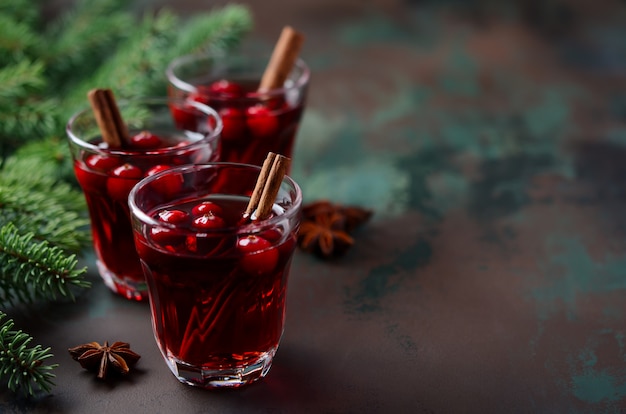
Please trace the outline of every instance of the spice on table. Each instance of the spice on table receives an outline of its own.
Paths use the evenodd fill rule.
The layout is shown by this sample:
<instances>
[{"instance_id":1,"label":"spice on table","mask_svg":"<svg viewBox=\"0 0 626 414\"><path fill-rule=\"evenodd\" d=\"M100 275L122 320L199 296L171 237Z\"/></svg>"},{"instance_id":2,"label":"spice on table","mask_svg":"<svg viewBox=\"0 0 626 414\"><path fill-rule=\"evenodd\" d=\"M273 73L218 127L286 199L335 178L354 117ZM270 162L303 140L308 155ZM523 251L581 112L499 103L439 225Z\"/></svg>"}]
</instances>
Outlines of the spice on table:
<instances>
[{"instance_id":1,"label":"spice on table","mask_svg":"<svg viewBox=\"0 0 626 414\"><path fill-rule=\"evenodd\" d=\"M129 344L124 342L114 342L110 347L106 340L102 346L97 342L91 342L68 349L72 358L80 363L82 367L88 370L98 372L97 377L102 380L109 375L111 369L123 375L129 374L130 370L137 362L140 358L140 355L131 350Z\"/></svg>"},{"instance_id":2,"label":"spice on table","mask_svg":"<svg viewBox=\"0 0 626 414\"><path fill-rule=\"evenodd\" d=\"M369 220L373 212L370 210L355 206L344 206L332 203L326 200L322 200L305 205L302 209L302 220L298 236L298 243L301 249L323 258L330 258L342 255L354 244L354 238L350 235L355 229Z\"/></svg>"}]
</instances>

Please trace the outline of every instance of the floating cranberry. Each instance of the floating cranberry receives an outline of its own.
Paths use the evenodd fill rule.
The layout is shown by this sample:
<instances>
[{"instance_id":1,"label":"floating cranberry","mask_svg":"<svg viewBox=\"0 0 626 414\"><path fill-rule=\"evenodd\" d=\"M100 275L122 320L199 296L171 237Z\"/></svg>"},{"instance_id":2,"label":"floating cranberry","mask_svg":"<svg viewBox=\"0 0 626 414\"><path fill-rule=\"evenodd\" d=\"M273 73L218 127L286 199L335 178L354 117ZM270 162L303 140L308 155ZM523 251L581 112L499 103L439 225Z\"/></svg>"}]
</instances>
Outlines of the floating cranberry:
<instances>
[{"instance_id":1,"label":"floating cranberry","mask_svg":"<svg viewBox=\"0 0 626 414\"><path fill-rule=\"evenodd\" d=\"M265 275L271 273L275 268L278 262L279 256L278 250L266 239L259 236L250 235L239 239L237 245L238 249L244 254L240 260L241 266L247 273L257 275Z\"/></svg>"},{"instance_id":2,"label":"floating cranberry","mask_svg":"<svg viewBox=\"0 0 626 414\"><path fill-rule=\"evenodd\" d=\"M107 181L107 191L110 197L116 200L125 202L127 199L130 192L134 186L143 176L142 170L138 167L129 163L125 163L111 171L111 173Z\"/></svg>"},{"instance_id":3,"label":"floating cranberry","mask_svg":"<svg viewBox=\"0 0 626 414\"><path fill-rule=\"evenodd\" d=\"M84 159L84 163L76 162L74 168L76 178L82 189L87 192L101 192L105 191L107 177L105 174L121 164L119 158L98 154L90 154Z\"/></svg>"},{"instance_id":4,"label":"floating cranberry","mask_svg":"<svg viewBox=\"0 0 626 414\"><path fill-rule=\"evenodd\" d=\"M208 88L208 92L213 95L221 95L227 97L241 97L243 94L243 89L238 83L234 82L224 79L220 79L210 84Z\"/></svg>"},{"instance_id":5,"label":"floating cranberry","mask_svg":"<svg viewBox=\"0 0 626 414\"><path fill-rule=\"evenodd\" d=\"M120 165L120 161L118 158L104 155L97 154L93 154L86 157L85 164L91 169L104 172L107 172Z\"/></svg>"},{"instance_id":6,"label":"floating cranberry","mask_svg":"<svg viewBox=\"0 0 626 414\"><path fill-rule=\"evenodd\" d=\"M232 141L240 139L245 136L246 128L246 121L245 114L241 109L230 107L223 107L218 112L222 120L223 126L221 137L224 140Z\"/></svg>"},{"instance_id":7,"label":"floating cranberry","mask_svg":"<svg viewBox=\"0 0 626 414\"><path fill-rule=\"evenodd\" d=\"M86 169L84 163L76 162L74 166L74 170L76 178L83 191L91 193L98 193L104 191L106 186L107 176L102 173L93 171L89 169Z\"/></svg>"},{"instance_id":8,"label":"floating cranberry","mask_svg":"<svg viewBox=\"0 0 626 414\"><path fill-rule=\"evenodd\" d=\"M173 224L179 224L185 222L189 216L189 213L179 210L170 210L166 209L158 213L158 217L161 221Z\"/></svg>"},{"instance_id":9,"label":"floating cranberry","mask_svg":"<svg viewBox=\"0 0 626 414\"><path fill-rule=\"evenodd\" d=\"M261 237L271 242L271 243L275 243L279 241L281 238L283 234L280 230L274 228L263 231L261 234Z\"/></svg>"},{"instance_id":10,"label":"floating cranberry","mask_svg":"<svg viewBox=\"0 0 626 414\"><path fill-rule=\"evenodd\" d=\"M180 231L175 229L171 229L160 227L152 227L150 233L150 235L153 241L160 246L165 249L172 252L176 252L178 247L184 244L185 240L185 235Z\"/></svg>"},{"instance_id":11,"label":"floating cranberry","mask_svg":"<svg viewBox=\"0 0 626 414\"><path fill-rule=\"evenodd\" d=\"M258 104L247 108L246 113L246 124L256 138L266 138L274 136L278 132L279 126L278 119L274 116L269 108L263 105Z\"/></svg>"},{"instance_id":12,"label":"floating cranberry","mask_svg":"<svg viewBox=\"0 0 626 414\"><path fill-rule=\"evenodd\" d=\"M163 145L163 140L159 137L148 131L141 131L131 137L131 143L132 147L142 149L154 149L159 147Z\"/></svg>"},{"instance_id":13,"label":"floating cranberry","mask_svg":"<svg viewBox=\"0 0 626 414\"><path fill-rule=\"evenodd\" d=\"M201 103L205 105L210 105L210 97L209 95L211 92L209 87L202 85L196 86L196 90L188 95L187 99L193 101Z\"/></svg>"},{"instance_id":14,"label":"floating cranberry","mask_svg":"<svg viewBox=\"0 0 626 414\"><path fill-rule=\"evenodd\" d=\"M168 198L176 195L181 189L183 185L183 178L181 174L173 173L157 178L152 185L154 189L155 189ZM146 172L145 176L151 176L167 170L171 168L169 165L157 165L151 168Z\"/></svg>"},{"instance_id":15,"label":"floating cranberry","mask_svg":"<svg viewBox=\"0 0 626 414\"><path fill-rule=\"evenodd\" d=\"M171 167L167 165L156 165L148 170L145 175L147 178L147 176L151 176L166 170L170 169Z\"/></svg>"},{"instance_id":16,"label":"floating cranberry","mask_svg":"<svg viewBox=\"0 0 626 414\"><path fill-rule=\"evenodd\" d=\"M170 109L175 126L180 129L192 131L197 131L198 125L199 112L197 109L190 105L170 104Z\"/></svg>"},{"instance_id":17,"label":"floating cranberry","mask_svg":"<svg viewBox=\"0 0 626 414\"><path fill-rule=\"evenodd\" d=\"M225 227L225 221L220 217L210 212L194 218L193 223L193 227L198 230L210 230L217 229Z\"/></svg>"},{"instance_id":18,"label":"floating cranberry","mask_svg":"<svg viewBox=\"0 0 626 414\"><path fill-rule=\"evenodd\" d=\"M218 216L223 213L222 207L217 204L210 201L205 201L195 205L192 209L192 214L195 216L203 215L206 214L211 213Z\"/></svg>"}]
</instances>

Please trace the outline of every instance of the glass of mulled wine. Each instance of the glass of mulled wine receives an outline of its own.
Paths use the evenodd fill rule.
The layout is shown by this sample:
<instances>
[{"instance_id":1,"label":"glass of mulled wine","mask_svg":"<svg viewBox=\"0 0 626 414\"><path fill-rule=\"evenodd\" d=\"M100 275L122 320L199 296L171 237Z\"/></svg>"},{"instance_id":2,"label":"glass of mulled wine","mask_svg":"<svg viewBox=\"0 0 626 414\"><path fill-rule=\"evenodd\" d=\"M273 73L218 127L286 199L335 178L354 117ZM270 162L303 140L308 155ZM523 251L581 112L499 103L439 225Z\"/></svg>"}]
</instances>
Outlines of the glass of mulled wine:
<instances>
[{"instance_id":1,"label":"glass of mulled wine","mask_svg":"<svg viewBox=\"0 0 626 414\"><path fill-rule=\"evenodd\" d=\"M185 99L190 102L201 102L216 109L223 121L221 156L222 161L262 165L267 152L275 152L291 158L298 128L305 106L311 71L303 60L297 59L282 87L261 91L257 90L270 55L218 55L204 54L179 57L169 64L166 73L169 82L168 91L169 96Z\"/></svg>"},{"instance_id":2,"label":"glass of mulled wine","mask_svg":"<svg viewBox=\"0 0 626 414\"><path fill-rule=\"evenodd\" d=\"M302 195L298 184L287 176L283 177L269 217L255 221L244 220L244 213L260 171L257 166L219 162L175 168L142 180L131 192L129 197L135 241L148 284L154 334L165 361L175 376L183 383L204 388L236 388L263 378L269 370L283 332L287 283L299 226Z\"/></svg>"},{"instance_id":3,"label":"glass of mulled wine","mask_svg":"<svg viewBox=\"0 0 626 414\"><path fill-rule=\"evenodd\" d=\"M93 111L89 109L82 110L70 118L66 130L74 163L75 176L84 193L89 210L93 242L98 270L105 284L113 291L131 300L147 300L147 288L140 262L135 250L128 205L128 195L133 186L143 178L175 166L186 164L205 163L219 160L219 139L222 126L221 121L215 110L197 102L192 105L185 101L168 98L144 98L119 103L119 108L123 120L127 124L130 138L124 147L112 148L103 142ZM182 114L177 120L172 117L172 111L177 111L195 121L181 126ZM176 189L176 183L171 183L172 187Z\"/></svg>"}]
</instances>

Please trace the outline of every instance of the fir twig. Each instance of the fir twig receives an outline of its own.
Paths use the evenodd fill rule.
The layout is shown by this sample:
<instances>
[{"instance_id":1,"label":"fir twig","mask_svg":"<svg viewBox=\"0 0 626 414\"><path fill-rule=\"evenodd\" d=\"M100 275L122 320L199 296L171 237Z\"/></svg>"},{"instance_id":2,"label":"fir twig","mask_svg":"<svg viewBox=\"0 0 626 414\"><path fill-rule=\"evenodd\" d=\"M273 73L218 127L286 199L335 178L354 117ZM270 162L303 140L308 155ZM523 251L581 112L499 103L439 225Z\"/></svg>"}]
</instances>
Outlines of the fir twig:
<instances>
[{"instance_id":1,"label":"fir twig","mask_svg":"<svg viewBox=\"0 0 626 414\"><path fill-rule=\"evenodd\" d=\"M84 288L91 285L83 278L87 268L76 269L78 263L75 255L68 256L60 249L54 246L50 246L47 241L39 242L33 242L33 233L21 235L15 226L11 223L0 228L0 263L1 267L0 284L0 303L32 302L36 299L55 299L59 296L74 298L72 287Z\"/></svg>"},{"instance_id":2,"label":"fir twig","mask_svg":"<svg viewBox=\"0 0 626 414\"><path fill-rule=\"evenodd\" d=\"M4 62L15 61L24 56L25 53L39 45L40 38L32 29L32 27L24 22L15 20L9 16L0 12L0 25L3 29L3 34L0 38L0 56Z\"/></svg>"},{"instance_id":3,"label":"fir twig","mask_svg":"<svg viewBox=\"0 0 626 414\"><path fill-rule=\"evenodd\" d=\"M84 248L88 246L91 240L89 230L84 198L82 194L68 184L54 179L54 173L55 167L52 163L44 164L39 163L37 159L24 157L10 157L0 175L0 226L11 223L20 229L21 234L32 233L34 241L46 241L52 245L69 252L78 253ZM30 172L30 176L23 173Z\"/></svg>"},{"instance_id":4,"label":"fir twig","mask_svg":"<svg viewBox=\"0 0 626 414\"><path fill-rule=\"evenodd\" d=\"M40 390L48 392L54 384L52 380L55 376L52 371L58 364L44 365L45 360L51 358L50 348L44 348L39 345L28 347L33 338L20 330L14 330L14 323L12 319L8 319L4 312L0 311L0 375L6 379L8 388L13 391L20 389L26 394L34 395L36 391L35 386Z\"/></svg>"},{"instance_id":5,"label":"fir twig","mask_svg":"<svg viewBox=\"0 0 626 414\"><path fill-rule=\"evenodd\" d=\"M181 30L178 35L176 44L171 50L178 55L206 51L223 51L232 49L237 46L242 36L252 28L252 21L248 10L244 6L238 5L233 5L219 10L215 9L212 13L196 15L189 20ZM176 57L175 55L170 55L170 59ZM205 41L209 38L209 42Z\"/></svg>"},{"instance_id":6,"label":"fir twig","mask_svg":"<svg viewBox=\"0 0 626 414\"><path fill-rule=\"evenodd\" d=\"M32 0L0 0L0 13L11 18L15 21L30 25L31 27L35 27L35 25L38 20L39 14L39 10L37 7L33 7Z\"/></svg>"}]
</instances>

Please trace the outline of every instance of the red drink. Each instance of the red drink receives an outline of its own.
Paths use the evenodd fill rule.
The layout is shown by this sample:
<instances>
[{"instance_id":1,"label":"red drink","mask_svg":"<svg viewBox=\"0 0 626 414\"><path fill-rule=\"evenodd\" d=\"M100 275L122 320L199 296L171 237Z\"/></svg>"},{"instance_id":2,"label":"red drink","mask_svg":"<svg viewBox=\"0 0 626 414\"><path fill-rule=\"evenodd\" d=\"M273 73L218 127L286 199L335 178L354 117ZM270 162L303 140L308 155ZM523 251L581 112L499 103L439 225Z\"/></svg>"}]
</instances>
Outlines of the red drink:
<instances>
[{"instance_id":1,"label":"red drink","mask_svg":"<svg viewBox=\"0 0 626 414\"><path fill-rule=\"evenodd\" d=\"M297 62L284 87L262 92L257 91L266 60L239 56L212 58L208 56L186 56L178 59L171 64L167 72L170 81L169 95L203 103L216 109L223 121L221 160L225 161L261 165L267 153L272 151L291 158L296 134L305 104L309 78L309 70L301 60Z\"/></svg>"},{"instance_id":2,"label":"red drink","mask_svg":"<svg viewBox=\"0 0 626 414\"><path fill-rule=\"evenodd\" d=\"M175 169L140 184L131 196L131 208L133 212L136 247L144 267L150 295L154 331L157 342L171 370L183 382L204 387L235 387L247 384L263 377L269 369L283 331L286 292L290 263L296 244L296 234L299 223L300 189L283 190L280 205L274 205L273 216L259 223L242 223L243 214L249 199L246 195L253 187L258 170L249 166L219 164ZM176 177L186 183L177 196L165 195L159 181ZM286 178L287 186L293 182Z\"/></svg>"},{"instance_id":3,"label":"red drink","mask_svg":"<svg viewBox=\"0 0 626 414\"><path fill-rule=\"evenodd\" d=\"M128 194L135 184L145 177L177 165L215 161L218 157L218 136L205 127L203 131L185 131L159 125L159 129L130 131L131 141L122 149L112 149L103 144L98 135L91 138L82 133L86 123L91 120L91 113L86 111L73 118L68 126L76 177L85 195L90 215L93 240L99 271L107 286L117 293L129 299L142 300L147 298L145 279L134 245L128 203ZM173 192L180 183L170 182L169 186ZM169 117L169 110L166 102L161 103ZM212 117L218 120L213 112Z\"/></svg>"}]
</instances>

